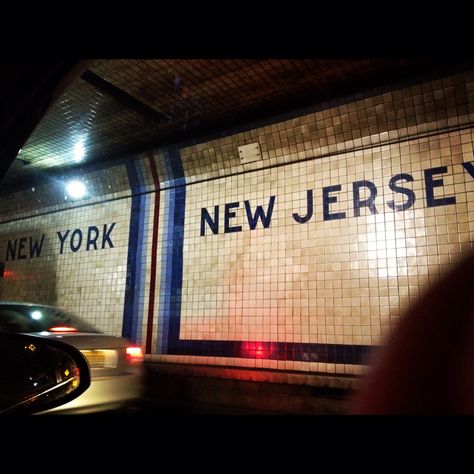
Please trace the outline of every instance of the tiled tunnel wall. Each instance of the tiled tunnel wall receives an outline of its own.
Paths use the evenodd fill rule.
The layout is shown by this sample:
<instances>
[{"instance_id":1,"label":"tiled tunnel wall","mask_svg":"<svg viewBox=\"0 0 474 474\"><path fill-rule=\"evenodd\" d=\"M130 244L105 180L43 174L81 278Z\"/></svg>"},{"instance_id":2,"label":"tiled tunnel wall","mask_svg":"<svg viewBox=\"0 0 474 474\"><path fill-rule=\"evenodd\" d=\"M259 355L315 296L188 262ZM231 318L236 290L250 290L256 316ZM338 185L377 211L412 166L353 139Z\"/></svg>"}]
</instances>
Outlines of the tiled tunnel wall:
<instances>
[{"instance_id":1,"label":"tiled tunnel wall","mask_svg":"<svg viewBox=\"0 0 474 474\"><path fill-rule=\"evenodd\" d=\"M63 180L1 197L0 260L3 268L0 283L0 298L59 305L75 312L107 333L127 336L141 343L154 360L344 374L361 374L370 348L381 343L403 312L429 284L470 249L474 226L474 159L473 155L474 73L465 73L420 84L407 84L313 107L202 142L155 150L93 169L82 175L90 194L75 203L65 197ZM258 142L262 158L249 163L242 162L238 148Z\"/></svg>"}]
</instances>

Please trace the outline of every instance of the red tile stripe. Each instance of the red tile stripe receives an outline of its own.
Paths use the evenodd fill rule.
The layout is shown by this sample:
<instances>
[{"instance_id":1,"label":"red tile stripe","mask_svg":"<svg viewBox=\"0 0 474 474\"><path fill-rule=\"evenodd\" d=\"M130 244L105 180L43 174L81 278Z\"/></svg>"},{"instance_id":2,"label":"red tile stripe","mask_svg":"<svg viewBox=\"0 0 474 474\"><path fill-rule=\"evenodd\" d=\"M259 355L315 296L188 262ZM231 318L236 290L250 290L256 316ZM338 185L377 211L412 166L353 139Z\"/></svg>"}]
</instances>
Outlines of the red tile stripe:
<instances>
[{"instance_id":1,"label":"red tile stripe","mask_svg":"<svg viewBox=\"0 0 474 474\"><path fill-rule=\"evenodd\" d=\"M155 189L155 200L153 220L152 237L151 269L149 299L147 323L146 335L145 352L147 354L151 354L153 327L153 321L155 305L156 272L157 260L157 247L159 223L160 201L160 184L155 162L152 155L148 156Z\"/></svg>"}]
</instances>

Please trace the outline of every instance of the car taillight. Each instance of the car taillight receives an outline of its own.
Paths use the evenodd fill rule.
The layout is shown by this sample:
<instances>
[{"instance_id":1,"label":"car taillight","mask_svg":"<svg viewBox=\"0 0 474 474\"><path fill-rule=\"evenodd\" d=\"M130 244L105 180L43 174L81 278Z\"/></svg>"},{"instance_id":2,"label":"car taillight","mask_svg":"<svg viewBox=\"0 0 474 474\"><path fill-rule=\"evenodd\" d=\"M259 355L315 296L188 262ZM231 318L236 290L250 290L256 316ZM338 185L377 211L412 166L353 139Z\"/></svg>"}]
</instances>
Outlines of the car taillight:
<instances>
[{"instance_id":1,"label":"car taillight","mask_svg":"<svg viewBox=\"0 0 474 474\"><path fill-rule=\"evenodd\" d=\"M55 327L53 327L49 328L49 331L52 332L77 332L77 329L73 327L59 326Z\"/></svg>"},{"instance_id":2,"label":"car taillight","mask_svg":"<svg viewBox=\"0 0 474 474\"><path fill-rule=\"evenodd\" d=\"M143 362L144 358L143 352L141 347L134 346L132 347L127 347L126 350L127 362L130 364L137 364Z\"/></svg>"}]
</instances>

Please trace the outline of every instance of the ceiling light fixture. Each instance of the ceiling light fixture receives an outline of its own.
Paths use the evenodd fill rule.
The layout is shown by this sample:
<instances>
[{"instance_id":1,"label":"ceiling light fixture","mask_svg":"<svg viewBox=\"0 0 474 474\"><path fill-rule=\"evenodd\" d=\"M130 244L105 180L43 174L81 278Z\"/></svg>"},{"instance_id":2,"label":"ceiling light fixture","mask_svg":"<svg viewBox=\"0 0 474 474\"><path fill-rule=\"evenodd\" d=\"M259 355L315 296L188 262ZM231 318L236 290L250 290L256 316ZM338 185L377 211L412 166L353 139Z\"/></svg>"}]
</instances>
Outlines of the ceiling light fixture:
<instances>
[{"instance_id":1,"label":"ceiling light fixture","mask_svg":"<svg viewBox=\"0 0 474 474\"><path fill-rule=\"evenodd\" d=\"M66 191L69 196L73 199L79 199L83 198L86 194L87 190L85 185L82 181L76 180L72 181L71 181L66 184Z\"/></svg>"},{"instance_id":2,"label":"ceiling light fixture","mask_svg":"<svg viewBox=\"0 0 474 474\"><path fill-rule=\"evenodd\" d=\"M73 152L74 156L74 160L77 162L81 162L83 159L85 155L84 140L80 139L74 146Z\"/></svg>"}]
</instances>

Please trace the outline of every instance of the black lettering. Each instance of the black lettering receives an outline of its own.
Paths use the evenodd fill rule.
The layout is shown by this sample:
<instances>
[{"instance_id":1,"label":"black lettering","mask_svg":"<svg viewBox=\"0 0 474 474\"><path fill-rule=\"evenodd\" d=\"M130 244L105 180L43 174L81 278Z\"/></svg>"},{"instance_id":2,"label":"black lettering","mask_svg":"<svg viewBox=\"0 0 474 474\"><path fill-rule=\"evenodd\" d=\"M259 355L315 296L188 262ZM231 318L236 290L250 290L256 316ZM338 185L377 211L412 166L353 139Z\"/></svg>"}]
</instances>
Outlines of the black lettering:
<instances>
[{"instance_id":1,"label":"black lettering","mask_svg":"<svg viewBox=\"0 0 474 474\"><path fill-rule=\"evenodd\" d=\"M13 244L11 240L9 240L7 244L6 261L10 260L8 259L14 260L16 259L16 255L17 239L15 239Z\"/></svg>"},{"instance_id":2,"label":"black lettering","mask_svg":"<svg viewBox=\"0 0 474 474\"><path fill-rule=\"evenodd\" d=\"M89 250L92 245L94 246L94 250L97 250L97 240L99 236L99 229L95 226L89 226L88 231L87 238L86 251L90 251ZM94 231L95 235L93 237L92 234Z\"/></svg>"},{"instance_id":3,"label":"black lettering","mask_svg":"<svg viewBox=\"0 0 474 474\"><path fill-rule=\"evenodd\" d=\"M339 191L341 190L341 185L332 185L334 186L323 187L323 216L324 220L331 220L342 219L346 217L346 212L339 213L335 213L331 214L329 212L329 205L338 201L336 196L329 196L329 193Z\"/></svg>"},{"instance_id":4,"label":"black lettering","mask_svg":"<svg viewBox=\"0 0 474 474\"><path fill-rule=\"evenodd\" d=\"M214 219L213 221L206 207L201 209L201 219L200 232L200 236L205 236L205 223L207 223L213 234L218 234L218 225L219 205L214 206Z\"/></svg>"},{"instance_id":5,"label":"black lettering","mask_svg":"<svg viewBox=\"0 0 474 474\"><path fill-rule=\"evenodd\" d=\"M377 195L377 189L374 183L370 181L366 180L359 181L353 182L353 201L354 217L360 217L360 207L368 207L372 215L378 213L375 206L374 201ZM361 187L367 187L370 191L370 196L365 200L361 201L360 198L360 191L359 193Z\"/></svg>"},{"instance_id":6,"label":"black lettering","mask_svg":"<svg viewBox=\"0 0 474 474\"><path fill-rule=\"evenodd\" d=\"M79 229L75 229L71 235L70 243L70 247L72 252L76 252L80 249L82 242L82 236L83 238L82 231ZM74 240L76 235L79 237L78 240L77 245L74 244Z\"/></svg>"},{"instance_id":7,"label":"black lettering","mask_svg":"<svg viewBox=\"0 0 474 474\"><path fill-rule=\"evenodd\" d=\"M33 256L40 257L44 240L45 235L43 234L40 241L34 240L30 237L30 258L31 258L35 257Z\"/></svg>"},{"instance_id":8,"label":"black lettering","mask_svg":"<svg viewBox=\"0 0 474 474\"><path fill-rule=\"evenodd\" d=\"M434 198L434 187L443 187L443 179L433 179L433 175L445 173L448 171L446 166L441 167L433 168L424 170L424 172L426 191L427 206L431 207L447 205L455 204L456 200L455 196L446 197L442 198Z\"/></svg>"},{"instance_id":9,"label":"black lettering","mask_svg":"<svg viewBox=\"0 0 474 474\"><path fill-rule=\"evenodd\" d=\"M67 230L63 237L61 234L61 232L57 231L57 235L60 241L60 254L63 254L64 246L65 241L70 231L71 230Z\"/></svg>"},{"instance_id":10,"label":"black lettering","mask_svg":"<svg viewBox=\"0 0 474 474\"><path fill-rule=\"evenodd\" d=\"M21 251L24 250L27 239L26 237L19 239L18 256L16 257L20 260L21 259L26 259L27 257L27 256L22 254Z\"/></svg>"},{"instance_id":11,"label":"black lettering","mask_svg":"<svg viewBox=\"0 0 474 474\"><path fill-rule=\"evenodd\" d=\"M262 206L257 206L255 213L252 217L252 213L249 200L243 201L245 202L246 212L250 230L254 230L256 227L259 219L261 219L264 228L269 228L270 226L274 205L275 200L275 196L271 196L269 202L267 213L266 216Z\"/></svg>"},{"instance_id":12,"label":"black lettering","mask_svg":"<svg viewBox=\"0 0 474 474\"><path fill-rule=\"evenodd\" d=\"M243 229L242 228L241 226L230 227L229 222L230 219L235 217L236 213L234 212L230 212L230 208L231 209L239 207L239 202L232 202L234 203L229 203L225 204L224 226L224 232L227 233L239 232Z\"/></svg>"},{"instance_id":13,"label":"black lettering","mask_svg":"<svg viewBox=\"0 0 474 474\"><path fill-rule=\"evenodd\" d=\"M116 223L112 223L108 231L107 230L107 224L104 224L103 236L102 241L102 249L106 248L105 247L105 243L108 242L110 248L114 248L114 246L112 241L110 238L110 234L115 226Z\"/></svg>"},{"instance_id":14,"label":"black lettering","mask_svg":"<svg viewBox=\"0 0 474 474\"><path fill-rule=\"evenodd\" d=\"M405 180L409 182L413 182L414 180L413 176L409 174L402 173L393 176L389 182L389 186L392 191L406 195L408 199L405 203L398 205L395 204L393 200L386 202L390 209L398 211L404 211L410 208L414 205L416 198L415 194L413 190L400 187L396 185L396 181Z\"/></svg>"},{"instance_id":15,"label":"black lettering","mask_svg":"<svg viewBox=\"0 0 474 474\"><path fill-rule=\"evenodd\" d=\"M472 163L473 162L463 162L462 165L464 168L469 174L473 179L474 177L474 167Z\"/></svg>"},{"instance_id":16,"label":"black lettering","mask_svg":"<svg viewBox=\"0 0 474 474\"><path fill-rule=\"evenodd\" d=\"M307 210L306 214L303 218L297 213L293 213L293 219L300 224L308 222L311 218L313 214L313 190L307 190Z\"/></svg>"}]
</instances>

